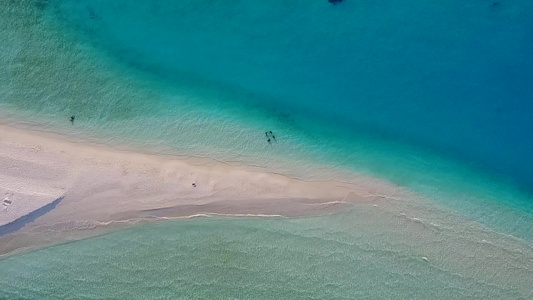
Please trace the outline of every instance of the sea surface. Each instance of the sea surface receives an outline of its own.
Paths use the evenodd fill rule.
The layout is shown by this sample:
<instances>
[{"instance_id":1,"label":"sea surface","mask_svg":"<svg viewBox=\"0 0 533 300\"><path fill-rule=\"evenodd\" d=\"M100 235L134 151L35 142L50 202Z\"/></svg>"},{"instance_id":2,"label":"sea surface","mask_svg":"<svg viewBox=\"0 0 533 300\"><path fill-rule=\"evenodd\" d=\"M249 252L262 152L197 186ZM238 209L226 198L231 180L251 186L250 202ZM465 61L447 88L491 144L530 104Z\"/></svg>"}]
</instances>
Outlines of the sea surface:
<instances>
[{"instance_id":1,"label":"sea surface","mask_svg":"<svg viewBox=\"0 0 533 300\"><path fill-rule=\"evenodd\" d=\"M426 231L418 224L403 217L374 212L370 213L364 208L347 213L313 218L291 219L267 218L245 219L213 219L205 218L155 223L131 228L99 237L62 245L8 258L1 262L0 286L4 297L10 299L276 299L531 299L531 258L524 260L524 255L533 253L524 245L516 249L516 242L481 241L491 234L475 232L475 237L462 238L455 232L445 229Z\"/></svg>"},{"instance_id":2,"label":"sea surface","mask_svg":"<svg viewBox=\"0 0 533 300\"><path fill-rule=\"evenodd\" d=\"M531 298L531 248L533 236L533 2L524 0L472 1L347 0L334 5L325 0L250 0L246 1L172 0L0 0L0 122L60 134L67 138L145 152L207 157L235 164L253 165L299 178L342 179L344 170L384 179L415 192L461 221L445 226L448 240L460 239L455 248L444 247L437 257L454 257L467 244L481 242L463 237L468 221L504 244L508 253L522 253L507 261L525 261L526 268L499 266L491 270L510 270L505 288L484 277L482 259L472 270L480 271L473 275L457 266L468 260L464 256L428 264L420 245L438 248L442 240L423 236L424 227L410 230L406 241L386 241L400 233L386 228L390 215L384 214L374 220L384 232L359 233L370 225L357 220L372 218L356 209L342 214L300 219L193 219L141 225L99 237L14 256L0 261L0 297L15 298L140 298L151 294L171 298L272 299L439 298ZM273 131L277 139L268 144L264 131ZM417 211L433 214L432 208L417 207Z\"/></svg>"}]
</instances>

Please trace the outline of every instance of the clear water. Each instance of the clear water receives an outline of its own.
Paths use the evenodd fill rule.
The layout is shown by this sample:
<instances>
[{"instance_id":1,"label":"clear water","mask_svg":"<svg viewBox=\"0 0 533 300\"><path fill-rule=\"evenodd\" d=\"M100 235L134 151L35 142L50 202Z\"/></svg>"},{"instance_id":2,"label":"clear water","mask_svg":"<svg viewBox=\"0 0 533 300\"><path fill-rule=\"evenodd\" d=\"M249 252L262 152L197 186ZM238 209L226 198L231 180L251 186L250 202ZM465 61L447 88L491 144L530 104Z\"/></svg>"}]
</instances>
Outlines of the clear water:
<instances>
[{"instance_id":1,"label":"clear water","mask_svg":"<svg viewBox=\"0 0 533 300\"><path fill-rule=\"evenodd\" d=\"M532 296L531 283L531 248L520 246L515 242L482 242L488 235L467 225L474 235L464 232L461 237L445 227L420 229L420 224L401 217L361 207L353 212L324 217L304 219L265 219L217 220L201 219L166 222L136 227L100 237L54 247L1 260L0 285L6 298L51 299L147 299L430 299L526 299Z\"/></svg>"},{"instance_id":2,"label":"clear water","mask_svg":"<svg viewBox=\"0 0 533 300\"><path fill-rule=\"evenodd\" d=\"M533 239L533 159L533 94L530 87L533 77L533 4L529 1L468 1L352 1L333 6L326 1L255 1L41 0L4 1L0 9L0 110L2 121L41 130L57 132L72 138L155 152L210 157L229 162L251 164L300 177L328 177L323 165L346 169L383 178L416 191L470 220L475 220L496 231L512 235L528 243ZM84 242L34 253L16 259L28 262L62 251L66 269L90 243ZM264 139L264 130L274 130L279 142L271 146ZM244 220L260 229L272 225L272 221ZM178 223L162 225L161 230L186 230ZM133 235L149 229L136 228L120 235ZM99 243L110 245L109 252L117 251L105 237ZM341 284L343 292L357 289L352 285ZM406 292L414 287L402 276L404 285ZM68 122L69 115L77 115L74 127ZM120 252L126 265L132 257ZM235 229L232 222L227 223L229 234ZM317 294L316 298L326 298L333 294Z\"/></svg>"},{"instance_id":3,"label":"clear water","mask_svg":"<svg viewBox=\"0 0 533 300\"><path fill-rule=\"evenodd\" d=\"M295 118L312 119L323 127L327 124L350 134L362 132L408 142L439 150L454 157L506 175L533 189L531 172L533 161L524 159L533 152L532 128L533 100L530 84L533 80L533 63L530 58L533 48L533 37L531 32L532 4L511 2L495 7L483 1L466 5L454 0L439 5L431 2L389 1L377 5L370 1L349 1L342 6L332 7L325 1L294 1L287 5L284 1L224 1L217 4L207 1L135 1L65 1L50 1L47 11L64 25L73 29L73 34L83 34L86 40L120 63L169 80L171 84L195 85L193 89L198 90L201 85L233 91L232 100L240 105L259 106L265 110ZM166 98L168 105L180 105L178 101Z\"/></svg>"}]
</instances>

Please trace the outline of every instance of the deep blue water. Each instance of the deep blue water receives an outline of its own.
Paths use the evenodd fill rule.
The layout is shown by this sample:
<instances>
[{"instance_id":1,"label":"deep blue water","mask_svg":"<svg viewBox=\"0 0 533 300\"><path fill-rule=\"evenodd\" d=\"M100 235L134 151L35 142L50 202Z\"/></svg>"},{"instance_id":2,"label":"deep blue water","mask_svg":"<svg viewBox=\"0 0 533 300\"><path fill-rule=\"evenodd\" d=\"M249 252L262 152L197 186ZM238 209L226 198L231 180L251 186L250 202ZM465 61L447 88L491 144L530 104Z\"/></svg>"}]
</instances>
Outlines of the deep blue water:
<instances>
[{"instance_id":1,"label":"deep blue water","mask_svg":"<svg viewBox=\"0 0 533 300\"><path fill-rule=\"evenodd\" d=\"M359 132L416 145L435 151L491 173L512 180L529 190L533 189L533 137L533 92L530 86L533 81L533 4L525 1L503 1L497 6L491 1L448 1L436 3L432 1L346 1L339 5L331 5L325 1L184 1L141 1L53 0L49 4L54 16L81 33L104 52L125 64L178 84L194 80L194 85L217 85L254 96L234 99L284 115L299 116L348 134Z\"/></svg>"},{"instance_id":2,"label":"deep blue water","mask_svg":"<svg viewBox=\"0 0 533 300\"><path fill-rule=\"evenodd\" d=\"M0 34L7 42L1 45L0 107L12 114L11 121L23 126L33 122L34 129L54 131L73 139L96 141L139 151L207 157L238 164L243 163L298 177L331 178L325 167L350 170L388 180L444 204L469 218L516 236L533 240L533 198L532 153L533 97L528 85L532 78L532 3L519 1L506 1L496 5L489 1L435 3L428 1L346 1L335 6L323 1L177 1L29 0L11 3L8 10L1 10L4 30ZM264 130L274 130L280 142L270 146L265 138ZM76 115L75 125L67 121L70 115Z\"/></svg>"},{"instance_id":3,"label":"deep blue water","mask_svg":"<svg viewBox=\"0 0 533 300\"><path fill-rule=\"evenodd\" d=\"M252 164L275 172L329 179L331 167L383 178L447 206L390 198L385 205L359 204L346 213L299 219L201 219L144 225L83 241L60 245L0 260L0 298L142 298L151 297L193 299L229 298L282 299L424 298L441 299L531 299L533 222L533 61L533 2L520 0L473 0L469 1L347 0L333 6L326 0L245 0L223 1L199 0L17 0L0 7L0 121L55 132L71 139L97 141L120 147L184 155L205 156L234 163ZM264 130L276 131L279 142L270 146L264 139ZM9 233L37 217L27 219L4 228ZM74 125L67 121L70 115L77 115Z\"/></svg>"}]
</instances>

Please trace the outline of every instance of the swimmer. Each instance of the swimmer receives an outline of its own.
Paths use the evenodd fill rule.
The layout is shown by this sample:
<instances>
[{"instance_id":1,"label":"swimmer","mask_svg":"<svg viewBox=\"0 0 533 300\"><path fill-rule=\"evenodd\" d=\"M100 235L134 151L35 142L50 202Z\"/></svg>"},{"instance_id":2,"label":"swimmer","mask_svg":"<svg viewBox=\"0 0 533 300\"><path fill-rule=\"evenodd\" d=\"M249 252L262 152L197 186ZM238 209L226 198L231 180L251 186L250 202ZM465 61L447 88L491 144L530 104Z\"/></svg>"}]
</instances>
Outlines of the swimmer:
<instances>
[{"instance_id":1,"label":"swimmer","mask_svg":"<svg viewBox=\"0 0 533 300\"><path fill-rule=\"evenodd\" d=\"M275 136L272 131L269 131L269 133L273 140L277 143L276 137Z\"/></svg>"}]
</instances>

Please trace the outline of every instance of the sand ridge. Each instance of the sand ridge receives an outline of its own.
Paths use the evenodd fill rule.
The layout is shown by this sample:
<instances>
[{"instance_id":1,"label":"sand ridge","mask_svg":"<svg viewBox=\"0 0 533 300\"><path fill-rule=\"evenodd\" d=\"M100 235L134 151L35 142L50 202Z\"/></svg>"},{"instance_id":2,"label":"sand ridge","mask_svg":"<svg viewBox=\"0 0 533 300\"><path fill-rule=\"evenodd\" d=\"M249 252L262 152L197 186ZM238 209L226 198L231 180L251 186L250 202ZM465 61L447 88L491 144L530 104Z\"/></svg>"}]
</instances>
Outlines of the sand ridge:
<instances>
[{"instance_id":1,"label":"sand ridge","mask_svg":"<svg viewBox=\"0 0 533 300\"><path fill-rule=\"evenodd\" d=\"M147 154L118 150L102 145L86 143L71 142L49 134L0 125L0 191L5 199L0 212L0 226L10 223L61 198L57 206L24 226L17 233L38 228L55 228L62 224L69 228L88 223L105 224L141 218L162 217L186 217L201 214L296 216L315 214L344 209L352 203L371 201L378 196L375 191L381 194L392 194L398 188L372 179L354 184L337 181L305 181L247 166L235 166L211 160L194 160L177 157Z\"/></svg>"}]
</instances>

